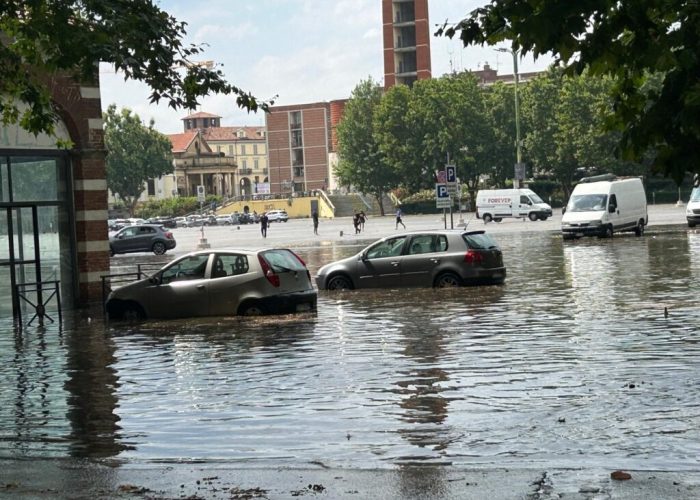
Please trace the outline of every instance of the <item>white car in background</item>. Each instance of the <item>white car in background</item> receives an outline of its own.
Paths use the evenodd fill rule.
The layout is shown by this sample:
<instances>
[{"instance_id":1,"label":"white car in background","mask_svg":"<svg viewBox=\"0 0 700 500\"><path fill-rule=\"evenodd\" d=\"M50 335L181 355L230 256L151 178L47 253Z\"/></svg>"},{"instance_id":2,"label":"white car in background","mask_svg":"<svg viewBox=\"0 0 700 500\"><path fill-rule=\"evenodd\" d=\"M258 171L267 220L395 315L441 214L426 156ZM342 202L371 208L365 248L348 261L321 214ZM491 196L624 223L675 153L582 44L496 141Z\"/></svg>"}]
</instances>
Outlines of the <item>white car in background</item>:
<instances>
[{"instance_id":1,"label":"white car in background","mask_svg":"<svg viewBox=\"0 0 700 500\"><path fill-rule=\"evenodd\" d=\"M288 213L284 210L271 210L266 213L269 222L288 222Z\"/></svg>"}]
</instances>

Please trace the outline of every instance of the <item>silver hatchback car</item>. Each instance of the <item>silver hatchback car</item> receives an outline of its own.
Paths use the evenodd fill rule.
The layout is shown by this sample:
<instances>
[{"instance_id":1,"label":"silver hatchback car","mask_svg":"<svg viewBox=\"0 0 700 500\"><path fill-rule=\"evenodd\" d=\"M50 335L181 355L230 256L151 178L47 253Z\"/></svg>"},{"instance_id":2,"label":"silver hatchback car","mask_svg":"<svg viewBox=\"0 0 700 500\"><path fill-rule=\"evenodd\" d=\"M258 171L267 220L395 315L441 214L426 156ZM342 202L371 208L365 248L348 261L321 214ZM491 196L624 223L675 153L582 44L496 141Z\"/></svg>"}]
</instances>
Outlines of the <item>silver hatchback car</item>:
<instances>
[{"instance_id":1,"label":"silver hatchback car","mask_svg":"<svg viewBox=\"0 0 700 500\"><path fill-rule=\"evenodd\" d=\"M406 233L384 238L374 243L356 255L321 267L316 277L317 287L322 290L400 287L449 287L466 285L499 284L505 280L506 274L501 251L493 239L483 231L437 230Z\"/></svg>"},{"instance_id":2,"label":"silver hatchback car","mask_svg":"<svg viewBox=\"0 0 700 500\"><path fill-rule=\"evenodd\" d=\"M148 278L128 284L111 292L106 303L106 311L110 319L178 318L200 316L281 314L316 310L317 296L308 269L300 257L289 249L267 249L263 250L210 250L193 252L173 261Z\"/></svg>"}]
</instances>

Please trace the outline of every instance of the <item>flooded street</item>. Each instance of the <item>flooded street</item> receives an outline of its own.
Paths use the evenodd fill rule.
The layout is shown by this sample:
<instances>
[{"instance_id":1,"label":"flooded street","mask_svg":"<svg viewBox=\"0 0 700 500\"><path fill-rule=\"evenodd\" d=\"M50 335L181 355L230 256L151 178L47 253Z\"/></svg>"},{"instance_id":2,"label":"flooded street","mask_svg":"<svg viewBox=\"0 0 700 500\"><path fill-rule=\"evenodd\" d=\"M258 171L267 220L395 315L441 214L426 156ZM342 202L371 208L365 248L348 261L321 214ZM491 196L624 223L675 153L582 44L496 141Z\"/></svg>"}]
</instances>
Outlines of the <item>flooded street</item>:
<instances>
[{"instance_id":1,"label":"flooded street","mask_svg":"<svg viewBox=\"0 0 700 500\"><path fill-rule=\"evenodd\" d=\"M611 464L646 470L698 470L700 462L700 233L657 225L643 239L632 236L564 242L557 233L526 231L496 234L509 273L505 285L447 290L415 289L319 293L318 314L259 318L214 318L107 325L84 314L67 318L63 329L30 327L16 336L7 322L0 337L0 384L4 403L0 408L0 458L41 457L107 458L131 463L224 462L243 467L301 467L389 468L407 464L434 464L477 467L595 467ZM367 240L309 243L295 247L313 272L326 262L356 253ZM123 257L122 265L157 258Z\"/></svg>"}]
</instances>

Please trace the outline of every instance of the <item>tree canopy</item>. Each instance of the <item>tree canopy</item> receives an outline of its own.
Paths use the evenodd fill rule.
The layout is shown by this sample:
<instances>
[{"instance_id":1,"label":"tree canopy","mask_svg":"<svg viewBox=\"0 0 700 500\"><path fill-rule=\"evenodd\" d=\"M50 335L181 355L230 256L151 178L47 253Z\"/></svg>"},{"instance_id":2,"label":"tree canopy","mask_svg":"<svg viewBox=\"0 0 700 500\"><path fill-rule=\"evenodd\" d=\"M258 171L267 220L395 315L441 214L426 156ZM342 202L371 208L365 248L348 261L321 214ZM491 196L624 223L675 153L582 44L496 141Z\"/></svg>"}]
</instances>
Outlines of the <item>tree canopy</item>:
<instances>
[{"instance_id":1,"label":"tree canopy","mask_svg":"<svg viewBox=\"0 0 700 500\"><path fill-rule=\"evenodd\" d=\"M154 121L150 121L149 126L144 125L138 115L134 114L127 108L118 113L116 106L111 104L104 116L105 122L105 143L107 150L106 166L107 174L107 187L125 201L131 215L148 179L156 178L173 171L171 154L172 144L168 138L154 129Z\"/></svg>"},{"instance_id":2,"label":"tree canopy","mask_svg":"<svg viewBox=\"0 0 700 500\"><path fill-rule=\"evenodd\" d=\"M671 176L679 185L687 171L699 172L698 152L700 148L700 59L696 53L700 42L700 2L684 0L602 0L566 2L541 0L492 0L489 4L473 11L464 19L454 24L446 24L436 33L451 37L458 35L465 45L491 45L508 40L522 55L532 53L535 57L549 53L571 74L581 74L587 67L592 75L609 75L613 77L614 112L607 121L608 127L621 129L619 152L626 158L640 158L651 149L654 153L653 166L655 170ZM646 84L657 75L661 75L661 85L657 87Z\"/></svg>"},{"instance_id":3,"label":"tree canopy","mask_svg":"<svg viewBox=\"0 0 700 500\"><path fill-rule=\"evenodd\" d=\"M79 0L49 1L3 0L0 4L0 119L4 124L15 123L32 133L46 132L53 135L57 114L52 106L46 80L56 73L66 73L81 81L95 81L98 62L110 63L128 79L142 81L151 88L150 101L156 103L163 100L174 108L195 109L200 97L213 93L235 95L238 106L248 110L267 109L268 103L257 101L254 96L227 82L222 72L195 64L192 59L202 52L202 46L185 45L186 25L162 10L151 0ZM24 109L18 106L19 101L29 105Z\"/></svg>"}]
</instances>

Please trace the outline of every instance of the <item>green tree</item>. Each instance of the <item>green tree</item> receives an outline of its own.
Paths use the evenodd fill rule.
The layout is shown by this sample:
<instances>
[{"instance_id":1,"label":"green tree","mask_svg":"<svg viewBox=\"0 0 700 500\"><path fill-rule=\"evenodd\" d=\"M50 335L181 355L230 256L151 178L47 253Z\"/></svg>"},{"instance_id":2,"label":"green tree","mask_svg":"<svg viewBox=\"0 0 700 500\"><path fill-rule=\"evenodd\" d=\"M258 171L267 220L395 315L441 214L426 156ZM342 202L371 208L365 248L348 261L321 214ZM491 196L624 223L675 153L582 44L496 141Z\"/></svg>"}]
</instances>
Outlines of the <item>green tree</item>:
<instances>
[{"instance_id":1,"label":"green tree","mask_svg":"<svg viewBox=\"0 0 700 500\"><path fill-rule=\"evenodd\" d=\"M477 79L469 73L446 75L441 78L417 82L414 86L417 113L421 116L419 128L423 131L423 161L433 171L443 169L449 155L450 159L457 167L458 176L474 200L482 175L492 172L496 159L494 125L491 116L486 108L485 92L478 84ZM427 184L433 184L434 175L422 181Z\"/></svg>"},{"instance_id":2,"label":"green tree","mask_svg":"<svg viewBox=\"0 0 700 500\"><path fill-rule=\"evenodd\" d=\"M151 88L150 102L158 102L163 98L172 108L195 109L200 97L214 92L236 96L237 105L248 110L267 109L268 103L260 103L250 94L227 82L221 71L193 64L192 59L202 52L201 46L185 45L186 25L163 11L151 0L81 0L49 1L3 0L0 4L0 120L5 124L16 123L32 133L45 132L52 135L58 116L53 107L46 83L49 76L58 72L72 75L79 81L93 81L97 79L96 68L99 62L110 63L128 79L142 81ZM28 104L25 111L17 104L21 102Z\"/></svg>"},{"instance_id":3,"label":"green tree","mask_svg":"<svg viewBox=\"0 0 700 500\"><path fill-rule=\"evenodd\" d=\"M672 177L679 185L687 172L700 172L698 153L700 149L700 87L697 76L700 72L700 59L696 56L700 42L700 8L697 1L677 0L607 0L568 2L533 0L494 0L487 5L471 12L468 17L451 26L446 24L437 32L451 37L458 34L464 44L492 45L510 39L513 48L523 54L532 53L535 57L545 54L554 54L557 63L566 67L568 74L581 74L587 67L593 76L609 75L613 77L614 112L607 122L608 127L622 130L618 149L626 159L640 159L651 150L654 169ZM657 90L645 84L657 73L661 74L661 87Z\"/></svg>"},{"instance_id":4,"label":"green tree","mask_svg":"<svg viewBox=\"0 0 700 500\"><path fill-rule=\"evenodd\" d=\"M131 215L133 215L135 207L148 179L155 178L173 171L171 153L172 145L167 137L155 130L153 119L146 128L138 116L127 109L117 112L116 106L112 103L104 115L105 123L105 144L108 152L106 160L107 186L113 193L123 199Z\"/></svg>"},{"instance_id":5,"label":"green tree","mask_svg":"<svg viewBox=\"0 0 700 500\"><path fill-rule=\"evenodd\" d=\"M516 162L516 135L515 112L514 89L512 85L507 85L501 82L497 82L483 90L487 111L490 115L493 126L494 140L494 155L491 176L493 185L499 187L505 187L507 179L513 178L514 172L514 166ZM527 129L521 119L521 137L525 137Z\"/></svg>"},{"instance_id":6,"label":"green tree","mask_svg":"<svg viewBox=\"0 0 700 500\"><path fill-rule=\"evenodd\" d=\"M375 113L382 97L382 88L370 78L357 84L345 107L343 116L337 128L340 161L335 169L335 173L341 185L352 186L361 191L375 196L379 204L381 214L384 215L384 208L382 202L382 195L397 185L395 173L386 161L375 138L373 126Z\"/></svg>"}]
</instances>

